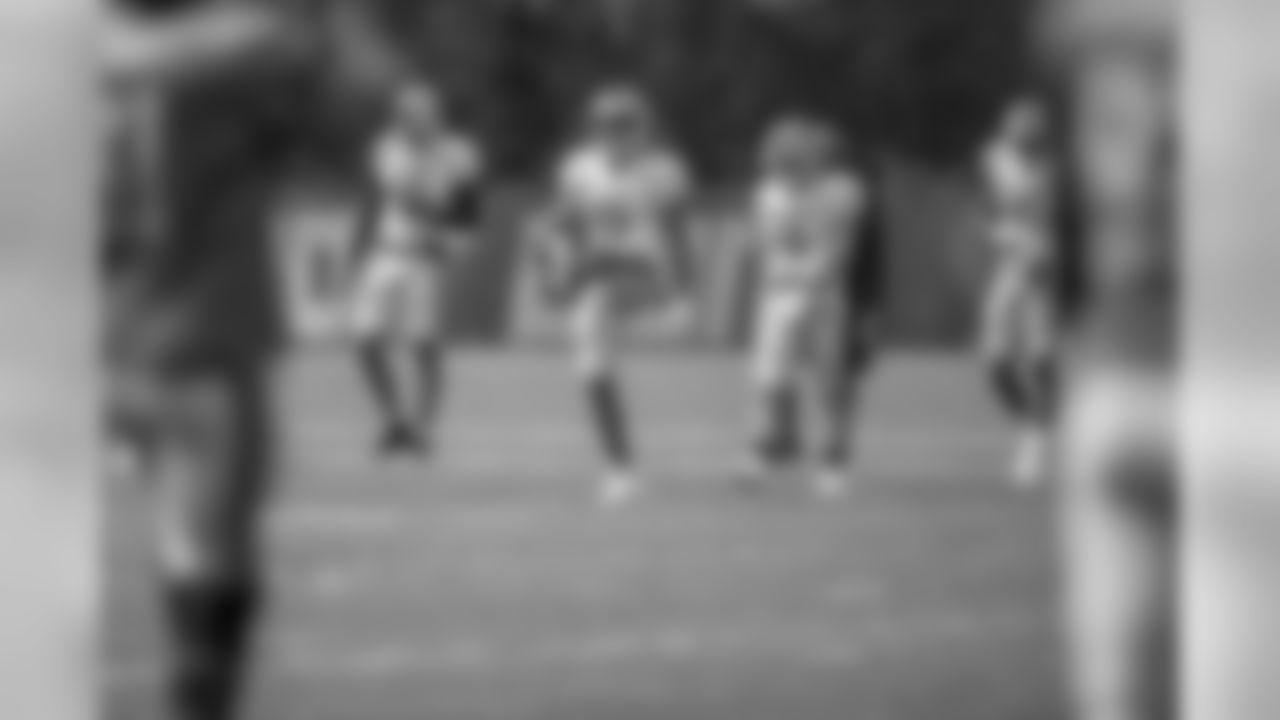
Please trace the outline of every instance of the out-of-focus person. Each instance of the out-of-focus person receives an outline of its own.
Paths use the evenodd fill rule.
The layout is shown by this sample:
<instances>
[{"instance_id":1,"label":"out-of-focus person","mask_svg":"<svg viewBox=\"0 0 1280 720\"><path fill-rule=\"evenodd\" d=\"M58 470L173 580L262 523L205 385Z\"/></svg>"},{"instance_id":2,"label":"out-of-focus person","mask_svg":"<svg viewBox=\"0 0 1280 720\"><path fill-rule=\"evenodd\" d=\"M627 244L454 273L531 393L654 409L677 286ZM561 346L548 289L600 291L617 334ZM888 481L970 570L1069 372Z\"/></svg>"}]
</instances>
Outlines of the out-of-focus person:
<instances>
[{"instance_id":1,"label":"out-of-focus person","mask_svg":"<svg viewBox=\"0 0 1280 720\"><path fill-rule=\"evenodd\" d=\"M869 203L868 191L861 177L844 162L835 131L821 120L799 115L779 118L761 141L760 167L751 202L751 229L761 274L749 361L750 382L757 417L750 477L753 485L786 471L805 457L801 402L805 388L820 396L825 414L823 447L813 480L820 494L839 495L847 488L849 449L855 394L868 350L867 315L852 284L862 281L850 267L858 261L862 225Z\"/></svg>"},{"instance_id":2,"label":"out-of-focus person","mask_svg":"<svg viewBox=\"0 0 1280 720\"><path fill-rule=\"evenodd\" d=\"M437 89L421 80L403 85L394 99L390 126L377 136L369 155L369 202L356 244L358 265L352 321L357 338L360 369L374 399L381 421L379 452L430 451L447 382L444 353L448 269L472 238L480 215L480 153L470 139L451 126ZM398 366L412 367L412 377L406 386L418 390L416 401L409 399L395 372ZM396 363L402 353L408 354L407 363Z\"/></svg>"},{"instance_id":3,"label":"out-of-focus person","mask_svg":"<svg viewBox=\"0 0 1280 720\"><path fill-rule=\"evenodd\" d=\"M325 116L326 99L333 90L373 90L383 82L374 66L353 64L319 7L287 3L198 0L113 0L108 12L103 63L110 103L103 277L106 293L106 357L109 430L124 437L142 459L136 470L154 497L156 563L164 608L168 714L176 720L229 720L239 713L266 594L262 524L278 474L278 443L274 403L275 369L285 340L269 235L276 198L290 178L302 141Z\"/></svg>"},{"instance_id":4,"label":"out-of-focus person","mask_svg":"<svg viewBox=\"0 0 1280 720\"><path fill-rule=\"evenodd\" d=\"M1062 162L1060 312L1067 339L1060 461L1068 621L1076 717L1086 720L1169 720L1178 717L1178 568L1182 521L1175 448L1177 381L1176 332L1179 290L1176 279L1179 230L1176 223L1175 192L1179 175L1172 2L1096 2L1051 0L1045 4L1041 37L1056 107L1057 147Z\"/></svg>"},{"instance_id":5,"label":"out-of-focus person","mask_svg":"<svg viewBox=\"0 0 1280 720\"><path fill-rule=\"evenodd\" d=\"M635 315L682 302L689 276L683 244L692 185L691 173L682 157L662 138L652 103L641 91L630 85L611 85L596 92L589 99L584 118L584 134L565 152L557 170L552 207L548 216L548 255L558 258L548 276L548 290L562 301L566 310L573 363L586 400L590 420L598 436L606 467L601 487L602 501L609 506L628 501L641 486L634 464L629 417L619 377L620 338Z\"/></svg>"},{"instance_id":6,"label":"out-of-focus person","mask_svg":"<svg viewBox=\"0 0 1280 720\"><path fill-rule=\"evenodd\" d=\"M1025 487L1043 479L1049 459L1053 380L1052 356L1054 352L1051 311L1051 274L1053 266L1052 220L1054 171L1049 152L1048 119L1040 99L1029 95L1016 98L1002 115L995 136L983 153L982 164L990 205L989 240L993 258L982 315L980 349L997 399L1017 425L1017 442L1010 474L1014 483Z\"/></svg>"}]
</instances>

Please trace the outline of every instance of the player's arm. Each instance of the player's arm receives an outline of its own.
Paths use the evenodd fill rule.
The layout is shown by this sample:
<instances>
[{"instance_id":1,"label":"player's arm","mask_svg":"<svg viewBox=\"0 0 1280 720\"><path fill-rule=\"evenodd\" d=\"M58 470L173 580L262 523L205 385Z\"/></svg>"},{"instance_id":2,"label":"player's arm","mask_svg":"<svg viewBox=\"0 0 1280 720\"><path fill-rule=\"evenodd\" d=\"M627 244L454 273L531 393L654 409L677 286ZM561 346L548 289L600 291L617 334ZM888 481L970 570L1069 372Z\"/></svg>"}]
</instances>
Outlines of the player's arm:
<instances>
[{"instance_id":1,"label":"player's arm","mask_svg":"<svg viewBox=\"0 0 1280 720\"><path fill-rule=\"evenodd\" d=\"M277 57L297 44L285 16L263 3L234 3L198 1L162 3L139 0L110 0L101 24L97 50L102 76L113 106L109 116L112 147L117 156L112 159L130 179L119 179L112 185L127 193L141 193L120 202L143 209L127 230L113 233L107 244L109 253L131 257L130 265L152 261L165 245L168 234L163 231L166 202L163 198L165 135L168 131L167 99L170 91L213 73L260 58Z\"/></svg>"},{"instance_id":2,"label":"player's arm","mask_svg":"<svg viewBox=\"0 0 1280 720\"><path fill-rule=\"evenodd\" d=\"M349 264L353 269L360 266L376 243L380 216L384 208L398 194L403 194L412 179L405 155L389 136L379 135L372 144L365 174L362 182Z\"/></svg>"},{"instance_id":3,"label":"player's arm","mask_svg":"<svg viewBox=\"0 0 1280 720\"><path fill-rule=\"evenodd\" d=\"M101 44L101 62L109 81L126 85L165 86L182 82L261 55L304 49L305 38L298 24L270 3L191 2L179 9L164 11L147 9L143 3L117 0L106 16Z\"/></svg>"},{"instance_id":4,"label":"player's arm","mask_svg":"<svg viewBox=\"0 0 1280 720\"><path fill-rule=\"evenodd\" d=\"M849 181L840 188L837 195L831 199L826 216L821 220L824 224L822 231L829 240L821 245L822 251L813 255L813 276L819 278L821 288L840 287L862 239L857 232L859 221L866 210L868 198L866 188L861 180L850 175Z\"/></svg>"},{"instance_id":5,"label":"player's arm","mask_svg":"<svg viewBox=\"0 0 1280 720\"><path fill-rule=\"evenodd\" d=\"M580 183L576 158L571 154L558 169L550 183L551 193L540 214L540 223L543 231L540 235L545 242L562 245L567 251L570 247L577 248L585 247L586 218L583 206L579 199L578 187Z\"/></svg>"},{"instance_id":6,"label":"player's arm","mask_svg":"<svg viewBox=\"0 0 1280 720\"><path fill-rule=\"evenodd\" d=\"M366 179L361 186L353 229L353 238L350 246L351 252L348 262L348 267L359 267L370 252L375 243L379 213L382 206L381 190L376 183Z\"/></svg>"},{"instance_id":7,"label":"player's arm","mask_svg":"<svg viewBox=\"0 0 1280 720\"><path fill-rule=\"evenodd\" d=\"M853 228L855 239L849 267L852 304L859 317L859 321L873 326L878 325L883 313L887 297L887 225L883 200L873 190L868 197L863 215Z\"/></svg>"},{"instance_id":8,"label":"player's arm","mask_svg":"<svg viewBox=\"0 0 1280 720\"><path fill-rule=\"evenodd\" d=\"M439 208L440 220L448 236L446 253L452 258L472 250L484 216L484 202L485 176L484 165L479 150L469 142L460 147L457 187L443 208Z\"/></svg>"},{"instance_id":9,"label":"player's arm","mask_svg":"<svg viewBox=\"0 0 1280 720\"><path fill-rule=\"evenodd\" d=\"M575 157L571 154L557 170L551 182L551 193L547 201L538 211L530 234L544 294L553 299L562 299L572 293L578 282L591 272L591 259L586 256L587 239L586 234L587 219L576 189L579 185Z\"/></svg>"},{"instance_id":10,"label":"player's arm","mask_svg":"<svg viewBox=\"0 0 1280 720\"><path fill-rule=\"evenodd\" d=\"M746 251L748 261L758 263L766 254L767 233L765 227L765 218L764 206L765 186L758 181L752 185L742 208L742 216L744 220L740 227L742 234L741 238Z\"/></svg>"},{"instance_id":11,"label":"player's arm","mask_svg":"<svg viewBox=\"0 0 1280 720\"><path fill-rule=\"evenodd\" d=\"M996 230L1001 218L1006 190L1002 165L1004 160L1002 156L1003 150L998 144L993 144L982 151L978 165L980 184L982 190L981 219L986 246L995 253L1000 250L1001 238Z\"/></svg>"},{"instance_id":12,"label":"player's arm","mask_svg":"<svg viewBox=\"0 0 1280 720\"><path fill-rule=\"evenodd\" d=\"M695 281L695 267L692 244L693 237L695 188L692 175L684 162L672 155L664 169L664 177L660 179L662 199L660 221L664 246L664 265L661 269L667 289L678 297L686 296L692 292Z\"/></svg>"},{"instance_id":13,"label":"player's arm","mask_svg":"<svg viewBox=\"0 0 1280 720\"><path fill-rule=\"evenodd\" d=\"M534 261L540 288L543 295L554 302L562 301L571 295L578 282L587 272L587 259L583 256L582 227L579 214L564 197L554 197L535 212L527 228L526 236Z\"/></svg>"}]
</instances>

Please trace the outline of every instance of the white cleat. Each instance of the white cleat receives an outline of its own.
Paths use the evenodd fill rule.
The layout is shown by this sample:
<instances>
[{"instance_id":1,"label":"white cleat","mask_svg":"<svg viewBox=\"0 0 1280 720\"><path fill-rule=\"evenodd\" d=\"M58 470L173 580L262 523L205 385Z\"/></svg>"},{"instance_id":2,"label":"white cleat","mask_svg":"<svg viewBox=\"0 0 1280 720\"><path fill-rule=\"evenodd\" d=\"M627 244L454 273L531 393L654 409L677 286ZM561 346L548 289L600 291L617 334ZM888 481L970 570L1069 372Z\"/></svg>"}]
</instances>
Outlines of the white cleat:
<instances>
[{"instance_id":1,"label":"white cleat","mask_svg":"<svg viewBox=\"0 0 1280 720\"><path fill-rule=\"evenodd\" d=\"M639 480L630 472L619 470L614 470L607 475L601 483L599 496L601 505L607 508L615 508L630 504L639 493L640 487Z\"/></svg>"},{"instance_id":2,"label":"white cleat","mask_svg":"<svg viewBox=\"0 0 1280 720\"><path fill-rule=\"evenodd\" d=\"M844 469L836 467L826 467L819 470L814 477L813 482L815 492L821 499L833 500L841 498L848 494L850 487L850 478Z\"/></svg>"},{"instance_id":3,"label":"white cleat","mask_svg":"<svg viewBox=\"0 0 1280 720\"><path fill-rule=\"evenodd\" d=\"M1040 429L1029 429L1023 431L1018 439L1014 454L1011 472L1012 483L1018 488L1032 488L1041 485L1049 470L1050 441L1047 433Z\"/></svg>"}]
</instances>

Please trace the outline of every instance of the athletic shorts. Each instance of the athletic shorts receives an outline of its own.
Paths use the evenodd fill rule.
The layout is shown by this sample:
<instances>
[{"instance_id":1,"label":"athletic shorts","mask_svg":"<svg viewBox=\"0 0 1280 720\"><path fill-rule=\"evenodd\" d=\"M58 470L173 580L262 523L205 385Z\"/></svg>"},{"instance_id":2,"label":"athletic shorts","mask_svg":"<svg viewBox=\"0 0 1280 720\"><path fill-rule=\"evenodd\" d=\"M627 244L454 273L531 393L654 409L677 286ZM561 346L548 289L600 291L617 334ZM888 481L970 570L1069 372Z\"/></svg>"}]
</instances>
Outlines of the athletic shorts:
<instances>
[{"instance_id":1,"label":"athletic shorts","mask_svg":"<svg viewBox=\"0 0 1280 720\"><path fill-rule=\"evenodd\" d=\"M567 309L567 333L574 367L580 375L590 376L612 370L617 363L620 343L625 328L638 310L626 301L623 293L617 285L598 279L584 284L569 302Z\"/></svg>"},{"instance_id":2,"label":"athletic shorts","mask_svg":"<svg viewBox=\"0 0 1280 720\"><path fill-rule=\"evenodd\" d=\"M981 351L985 357L995 360L1020 359L1047 359L1053 352L1051 290L1045 277L1035 269L1010 263L997 269L992 279L985 299L982 316Z\"/></svg>"},{"instance_id":3,"label":"athletic shorts","mask_svg":"<svg viewBox=\"0 0 1280 720\"><path fill-rule=\"evenodd\" d=\"M669 284L665 282L656 264L626 262L585 274L566 294L567 328L575 366L581 373L591 374L611 369L616 361L620 343L627 326L635 319L664 307L672 297Z\"/></svg>"},{"instance_id":4,"label":"athletic shorts","mask_svg":"<svg viewBox=\"0 0 1280 720\"><path fill-rule=\"evenodd\" d=\"M444 331L445 311L445 279L442 264L407 255L385 252L371 256L359 275L352 300L351 321L353 332L361 339L383 339L409 343L426 342L440 339Z\"/></svg>"},{"instance_id":5,"label":"athletic shorts","mask_svg":"<svg viewBox=\"0 0 1280 720\"><path fill-rule=\"evenodd\" d=\"M867 335L855 320L856 314L834 293L828 296L817 296L801 288L765 288L758 297L754 318L749 355L749 371L753 382L767 386L794 382L807 370L829 371L844 370L864 360L868 353Z\"/></svg>"}]
</instances>

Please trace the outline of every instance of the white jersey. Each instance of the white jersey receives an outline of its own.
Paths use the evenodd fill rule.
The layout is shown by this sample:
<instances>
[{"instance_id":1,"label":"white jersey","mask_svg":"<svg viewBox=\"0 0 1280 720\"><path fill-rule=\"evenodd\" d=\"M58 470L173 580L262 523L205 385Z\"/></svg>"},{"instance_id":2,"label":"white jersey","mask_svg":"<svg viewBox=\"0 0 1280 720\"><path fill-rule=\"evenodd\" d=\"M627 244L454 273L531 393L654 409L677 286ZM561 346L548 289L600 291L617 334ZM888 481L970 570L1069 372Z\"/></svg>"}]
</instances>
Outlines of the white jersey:
<instances>
[{"instance_id":1,"label":"white jersey","mask_svg":"<svg viewBox=\"0 0 1280 720\"><path fill-rule=\"evenodd\" d=\"M985 159L985 172L993 198L995 214L992 231L992 239L1002 260L1023 263L1040 263L1048 257L1050 249L1049 244L1050 213L1052 198L1051 176L1048 166L1016 148L1005 144L998 143L989 150Z\"/></svg>"},{"instance_id":2,"label":"white jersey","mask_svg":"<svg viewBox=\"0 0 1280 720\"><path fill-rule=\"evenodd\" d=\"M830 173L809 183L801 185L772 178L763 180L756 190L752 210L759 247L763 285L766 290L789 289L815 290L828 278L838 277L830 265L841 260L848 244L858 241L856 229L867 204L866 190L860 180L851 173L841 171Z\"/></svg>"},{"instance_id":3,"label":"white jersey","mask_svg":"<svg viewBox=\"0 0 1280 720\"><path fill-rule=\"evenodd\" d=\"M662 262L666 251L667 221L672 211L685 201L690 191L690 179L685 165L672 153L656 149L624 162L616 160L600 148L588 145L571 151L559 169L556 185L559 204L569 215L577 231L575 240L582 243L582 251L599 256L606 255L648 262Z\"/></svg>"},{"instance_id":4,"label":"white jersey","mask_svg":"<svg viewBox=\"0 0 1280 720\"><path fill-rule=\"evenodd\" d=\"M379 194L374 243L375 251L401 254L425 252L430 257L431 244L443 242L442 235L449 231L443 215L460 193L479 178L481 163L477 149L466 137L448 135L422 145L414 142L400 133L392 131L382 136L374 146L370 169Z\"/></svg>"}]
</instances>

